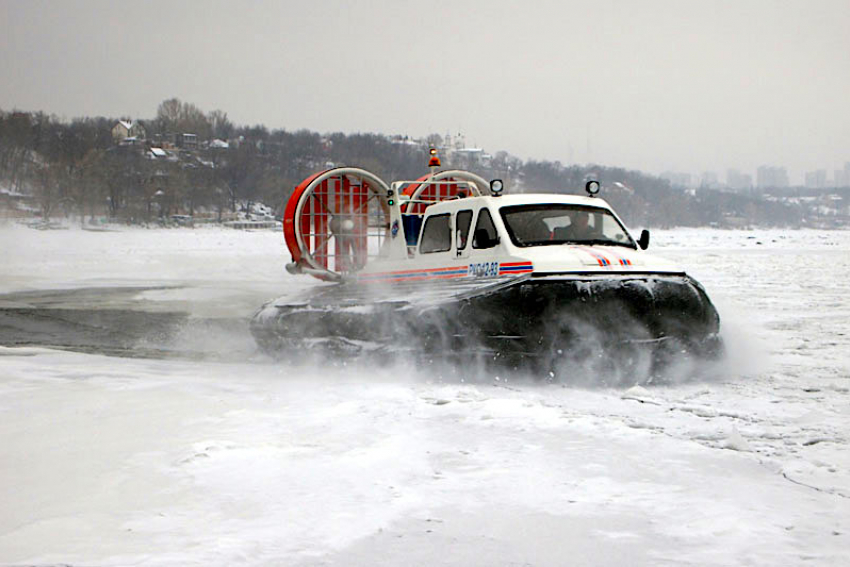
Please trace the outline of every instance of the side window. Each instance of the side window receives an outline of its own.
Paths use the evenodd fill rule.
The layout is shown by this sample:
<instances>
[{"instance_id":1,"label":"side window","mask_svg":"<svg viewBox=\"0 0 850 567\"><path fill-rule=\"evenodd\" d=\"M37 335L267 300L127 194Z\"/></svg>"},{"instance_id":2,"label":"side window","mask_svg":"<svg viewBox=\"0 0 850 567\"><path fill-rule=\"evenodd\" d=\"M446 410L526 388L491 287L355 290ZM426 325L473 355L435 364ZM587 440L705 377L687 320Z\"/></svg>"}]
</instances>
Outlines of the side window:
<instances>
[{"instance_id":1,"label":"side window","mask_svg":"<svg viewBox=\"0 0 850 567\"><path fill-rule=\"evenodd\" d=\"M422 216L411 214L402 214L402 224L404 229L404 233L407 245L415 247L417 243L422 227Z\"/></svg>"},{"instance_id":2,"label":"side window","mask_svg":"<svg viewBox=\"0 0 850 567\"><path fill-rule=\"evenodd\" d=\"M488 209L482 208L479 213L475 228L473 235L473 248L480 249L492 248L498 244L497 232Z\"/></svg>"},{"instance_id":3,"label":"side window","mask_svg":"<svg viewBox=\"0 0 850 567\"><path fill-rule=\"evenodd\" d=\"M443 214L428 217L423 230L420 245L420 254L450 251L451 247L450 214Z\"/></svg>"},{"instance_id":4,"label":"side window","mask_svg":"<svg viewBox=\"0 0 850 567\"><path fill-rule=\"evenodd\" d=\"M458 236L457 249L462 250L466 248L468 240L468 237L472 219L472 210L464 210L457 213L456 218L456 231Z\"/></svg>"}]
</instances>

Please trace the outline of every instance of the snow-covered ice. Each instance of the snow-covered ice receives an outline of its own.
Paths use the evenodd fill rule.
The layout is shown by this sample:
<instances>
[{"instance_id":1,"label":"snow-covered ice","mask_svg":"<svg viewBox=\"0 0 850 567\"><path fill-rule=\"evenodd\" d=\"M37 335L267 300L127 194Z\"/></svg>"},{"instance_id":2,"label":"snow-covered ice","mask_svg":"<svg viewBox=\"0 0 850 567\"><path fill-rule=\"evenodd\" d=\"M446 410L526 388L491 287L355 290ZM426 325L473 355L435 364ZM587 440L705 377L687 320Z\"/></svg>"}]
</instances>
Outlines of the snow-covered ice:
<instances>
[{"instance_id":1,"label":"snow-covered ice","mask_svg":"<svg viewBox=\"0 0 850 567\"><path fill-rule=\"evenodd\" d=\"M674 230L653 232L652 250L682 263L707 289L719 310L729 354L723 366L706 373L682 367L678 383L617 389L573 387L509 375L466 381L402 364L392 369L276 363L246 349L245 327L201 337L181 336L188 351L221 352L220 357L164 359L113 357L37 347L0 347L0 564L7 565L703 565L850 565L850 232ZM284 241L278 233L201 229L89 231L40 231L0 225L0 293L92 290L73 299L151 311L179 310L198 318L246 319L264 301L312 280L286 275Z\"/></svg>"}]
</instances>

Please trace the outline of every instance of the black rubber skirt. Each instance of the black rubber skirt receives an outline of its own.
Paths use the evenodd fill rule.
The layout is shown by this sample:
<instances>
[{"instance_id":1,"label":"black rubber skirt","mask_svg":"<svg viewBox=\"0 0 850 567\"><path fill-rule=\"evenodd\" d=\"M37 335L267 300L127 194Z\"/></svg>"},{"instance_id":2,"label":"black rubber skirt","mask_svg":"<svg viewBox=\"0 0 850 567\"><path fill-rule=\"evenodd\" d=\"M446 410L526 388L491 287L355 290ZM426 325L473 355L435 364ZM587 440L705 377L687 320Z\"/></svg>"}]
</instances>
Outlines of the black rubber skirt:
<instances>
[{"instance_id":1,"label":"black rubber skirt","mask_svg":"<svg viewBox=\"0 0 850 567\"><path fill-rule=\"evenodd\" d=\"M319 287L293 300L278 300L265 305L252 320L251 331L260 348L277 357L298 358L308 352L323 352L331 355L417 353L446 358L477 355L512 364L524 360L546 359L590 346L598 352L617 352L637 348L696 356L716 356L720 349L718 313L700 284L685 274L631 274L555 274L519 277L512 280L478 280L440 283L394 284L378 288L361 284L339 284Z\"/></svg>"}]
</instances>

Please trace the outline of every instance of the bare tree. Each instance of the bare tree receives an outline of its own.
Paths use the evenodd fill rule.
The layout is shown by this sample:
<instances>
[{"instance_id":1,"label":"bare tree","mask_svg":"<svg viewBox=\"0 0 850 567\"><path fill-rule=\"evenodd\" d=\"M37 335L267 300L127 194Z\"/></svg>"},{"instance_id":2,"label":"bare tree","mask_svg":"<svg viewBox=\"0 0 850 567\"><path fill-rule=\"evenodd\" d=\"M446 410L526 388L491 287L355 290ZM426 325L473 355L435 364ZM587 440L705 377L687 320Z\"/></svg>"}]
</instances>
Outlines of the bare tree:
<instances>
[{"instance_id":1,"label":"bare tree","mask_svg":"<svg viewBox=\"0 0 850 567\"><path fill-rule=\"evenodd\" d=\"M177 97L165 100L158 106L156 120L163 134L170 132L177 132L181 115L181 111L182 103Z\"/></svg>"},{"instance_id":2,"label":"bare tree","mask_svg":"<svg viewBox=\"0 0 850 567\"><path fill-rule=\"evenodd\" d=\"M207 114L207 119L211 129L211 138L226 140L233 135L234 126L228 118L227 113L221 110L213 110Z\"/></svg>"},{"instance_id":3,"label":"bare tree","mask_svg":"<svg viewBox=\"0 0 850 567\"><path fill-rule=\"evenodd\" d=\"M67 177L65 168L58 164L42 163L33 166L32 185L36 199L41 210L41 216L47 222L54 210L60 202L62 198L63 185L67 184Z\"/></svg>"}]
</instances>

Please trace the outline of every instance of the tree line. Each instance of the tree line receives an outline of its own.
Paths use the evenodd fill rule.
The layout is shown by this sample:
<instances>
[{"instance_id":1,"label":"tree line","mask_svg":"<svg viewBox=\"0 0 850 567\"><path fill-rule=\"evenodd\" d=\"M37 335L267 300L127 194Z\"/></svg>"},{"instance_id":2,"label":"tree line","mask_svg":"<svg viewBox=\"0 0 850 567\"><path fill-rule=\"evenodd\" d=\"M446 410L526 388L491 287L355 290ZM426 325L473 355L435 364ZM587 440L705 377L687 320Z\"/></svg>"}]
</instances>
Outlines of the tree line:
<instances>
[{"instance_id":1,"label":"tree line","mask_svg":"<svg viewBox=\"0 0 850 567\"><path fill-rule=\"evenodd\" d=\"M221 109L205 112L193 104L174 98L161 102L154 118L141 121L147 135L144 143L116 144L111 132L117 118L87 117L65 121L41 112L0 111L0 187L31 196L42 217L73 214L86 219L104 215L115 221L146 223L175 213L219 216L236 210L242 202L262 201L280 212L295 185L312 173L336 165L360 166L387 180L415 179L427 172L428 146L444 142L437 134L419 143L378 134L321 134L306 130L268 130L264 125L236 126ZM748 196L703 190L694 195L672 188L666 180L637 171L596 165L563 165L558 162L521 160L501 150L485 161L447 152L443 157L443 168L466 168L488 178L503 178L509 191L583 193L584 183L591 177L602 182L604 195L631 226L699 226L722 221L729 216L745 216L750 222L771 225L797 225L802 213L793 207ZM168 146L181 133L196 134L199 145L191 149ZM164 152L153 153L150 148L172 148Z\"/></svg>"}]
</instances>

